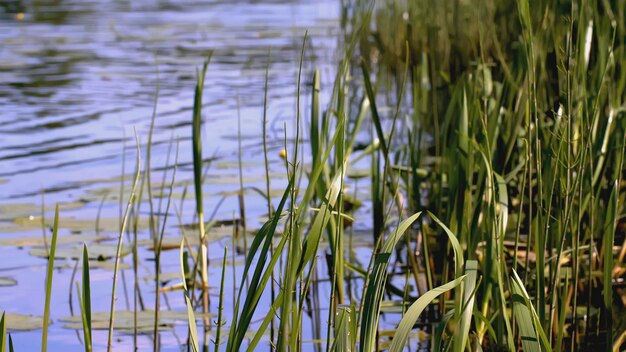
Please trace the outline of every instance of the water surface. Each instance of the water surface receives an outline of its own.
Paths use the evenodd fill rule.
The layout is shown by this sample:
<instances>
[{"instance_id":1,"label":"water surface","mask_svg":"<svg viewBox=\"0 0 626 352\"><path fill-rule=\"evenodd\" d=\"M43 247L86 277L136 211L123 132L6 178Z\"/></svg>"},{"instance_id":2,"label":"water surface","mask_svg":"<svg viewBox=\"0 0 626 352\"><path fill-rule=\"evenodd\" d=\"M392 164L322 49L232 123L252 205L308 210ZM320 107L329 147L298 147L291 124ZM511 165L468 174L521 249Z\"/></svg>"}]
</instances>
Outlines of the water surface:
<instances>
[{"instance_id":1,"label":"water surface","mask_svg":"<svg viewBox=\"0 0 626 352\"><path fill-rule=\"evenodd\" d=\"M281 148L284 125L294 120L297 69L304 31L310 34L304 66L304 92L313 67L320 68L324 83L333 79L339 33L339 2L335 0L313 1L133 1L27 1L5 1L0 3L0 190L0 240L31 239L24 244L0 244L0 276L16 279L17 286L0 287L0 310L15 313L42 315L44 300L45 260L28 253L42 246L41 211L44 202L44 231L49 238L53 204L61 203L60 236L95 235L114 237L120 211L120 190L126 202L134 167L136 130L145 154L151 118L156 101L156 115L152 154L153 182L159 187L172 140L179 140L180 152L175 198L186 223L192 223L193 200L180 201L192 177L190 170L191 109L197 68L212 53L205 91L205 157L217 157L207 174L205 206L212 211L221 202L215 218L230 219L238 215L238 200L227 192L239 189L237 165L237 121L240 117L245 181L247 186L264 186L261 153L261 122L265 68L271 47L269 125L271 172L283 172L277 151ZM81 350L75 330L65 329L59 319L71 315L68 295L74 260L57 260L53 288L49 350ZM94 311L107 311L112 275L109 269L92 269ZM149 307L154 298L154 287L149 277L153 272L152 253L141 247L140 287ZM118 286L118 309L132 309L132 270L123 270L125 281ZM37 350L41 331L12 333L17 350ZM251 227L258 227L266 205L259 197L246 197L246 209ZM185 336L185 325L181 322L172 333L162 333L163 350L176 350ZM211 255L217 263L230 230L227 226L217 232ZM163 273L178 271L178 253L164 252ZM117 334L116 351L132 350L132 335ZM179 292L171 293L171 310L185 309ZM96 351L104 347L107 332L94 333ZM140 349L151 349L150 337L139 338ZM170 220L168 234L180 232L176 221ZM219 270L212 271L211 280L219 280ZM63 246L81 246L81 239ZM232 297L226 297L226 307L232 306ZM277 176L275 184L279 189L283 182ZM95 221L99 213L100 227L96 230ZM78 305L74 296L73 309L76 314ZM139 237L147 238L145 228ZM124 189L119 188L123 176Z\"/></svg>"}]
</instances>

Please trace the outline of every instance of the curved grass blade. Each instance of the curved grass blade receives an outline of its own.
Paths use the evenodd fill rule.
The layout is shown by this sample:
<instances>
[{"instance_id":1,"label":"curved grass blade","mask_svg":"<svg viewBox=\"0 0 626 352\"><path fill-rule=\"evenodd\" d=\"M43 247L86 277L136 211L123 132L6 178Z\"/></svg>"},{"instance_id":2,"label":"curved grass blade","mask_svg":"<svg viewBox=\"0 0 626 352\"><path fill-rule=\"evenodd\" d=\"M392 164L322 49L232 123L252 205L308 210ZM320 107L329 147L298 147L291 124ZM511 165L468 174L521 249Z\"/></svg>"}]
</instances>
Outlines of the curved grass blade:
<instances>
[{"instance_id":1,"label":"curved grass blade","mask_svg":"<svg viewBox=\"0 0 626 352\"><path fill-rule=\"evenodd\" d=\"M133 204L140 176L141 164L141 154L139 140L135 130L135 138L137 146L137 157L136 161L137 165L135 177L129 198L126 207L119 233L114 268L112 290L110 309L110 314L108 331L107 352L112 351L113 333L113 326L115 311L117 281L117 277L122 248L123 233L125 233L130 213L131 205Z\"/></svg>"},{"instance_id":2,"label":"curved grass blade","mask_svg":"<svg viewBox=\"0 0 626 352\"><path fill-rule=\"evenodd\" d=\"M199 352L198 338L197 333L197 329L194 311L193 306L187 294L185 292L185 299L187 308L190 333L190 338L192 347L194 352Z\"/></svg>"},{"instance_id":3,"label":"curved grass blade","mask_svg":"<svg viewBox=\"0 0 626 352\"><path fill-rule=\"evenodd\" d=\"M370 352L376 350L377 340L376 342L377 334L376 333L378 325L380 312L380 304L383 297L383 293L388 274L387 270L393 249L402 237L404 233L420 216L422 212L418 212L400 223L396 230L387 238L383 244L380 252L375 254L373 268L368 278L361 318L360 352Z\"/></svg>"},{"instance_id":4,"label":"curved grass blade","mask_svg":"<svg viewBox=\"0 0 626 352\"><path fill-rule=\"evenodd\" d=\"M435 215L430 212L428 212L430 216L444 231L447 235L449 239L453 249L455 257L455 276L458 276L463 270L464 262L463 255L463 251L457 238L445 224L438 219Z\"/></svg>"},{"instance_id":5,"label":"curved grass blade","mask_svg":"<svg viewBox=\"0 0 626 352\"><path fill-rule=\"evenodd\" d=\"M187 278L185 268L184 249L185 243L184 239L180 244L180 248L179 255L181 275L184 292L185 302L187 307L189 330L189 337L192 349L195 352L199 352L199 347L198 342L196 321L193 306L188 296Z\"/></svg>"},{"instance_id":6,"label":"curved grass blade","mask_svg":"<svg viewBox=\"0 0 626 352\"><path fill-rule=\"evenodd\" d=\"M513 279L512 286L512 291L513 313L515 317L515 322L517 323L523 350L529 352L537 352L541 350L533 322L530 310L528 308L524 299L522 290L517 283Z\"/></svg>"},{"instance_id":7,"label":"curved grass blade","mask_svg":"<svg viewBox=\"0 0 626 352\"><path fill-rule=\"evenodd\" d=\"M402 352L406 344L410 332L423 310L438 296L458 286L467 277L464 275L450 282L435 288L425 293L411 305L400 322L397 329L388 352Z\"/></svg>"},{"instance_id":8,"label":"curved grass blade","mask_svg":"<svg viewBox=\"0 0 626 352\"><path fill-rule=\"evenodd\" d=\"M463 301L464 307L461 315L461 319L458 327L455 331L454 338L454 347L453 351L458 352L464 352L468 337L474 304L477 277L478 263L476 260L468 260L465 269L465 279L462 284L463 290Z\"/></svg>"},{"instance_id":9,"label":"curved grass blade","mask_svg":"<svg viewBox=\"0 0 626 352\"><path fill-rule=\"evenodd\" d=\"M314 219L310 229L309 234L304 241L302 247L302 254L298 268L297 273L300 274L306 264L308 264L313 258L317 251L323 232L331 218L331 212L337 202L341 189L344 174L338 173L334 178L326 194L325 199Z\"/></svg>"},{"instance_id":10,"label":"curved grass blade","mask_svg":"<svg viewBox=\"0 0 626 352\"><path fill-rule=\"evenodd\" d=\"M551 346L547 338L532 304L529 296L524 287L522 282L517 273L513 269L513 276L511 281L511 285L513 305L513 309L520 331L521 338L524 351L541 351L540 341L545 351L552 351Z\"/></svg>"}]
</instances>

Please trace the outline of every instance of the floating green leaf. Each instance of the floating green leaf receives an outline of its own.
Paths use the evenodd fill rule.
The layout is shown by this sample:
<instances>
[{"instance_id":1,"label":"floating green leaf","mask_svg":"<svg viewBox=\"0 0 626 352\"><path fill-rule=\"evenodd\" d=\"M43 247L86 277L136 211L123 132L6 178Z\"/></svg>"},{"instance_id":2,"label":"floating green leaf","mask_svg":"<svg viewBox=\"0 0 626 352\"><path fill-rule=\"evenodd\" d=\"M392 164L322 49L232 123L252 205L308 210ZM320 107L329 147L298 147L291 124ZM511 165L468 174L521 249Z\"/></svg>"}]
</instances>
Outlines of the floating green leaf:
<instances>
[{"instance_id":1,"label":"floating green leaf","mask_svg":"<svg viewBox=\"0 0 626 352\"><path fill-rule=\"evenodd\" d=\"M116 245L100 243L91 244L89 251L89 259L94 260L104 260L116 257ZM56 259L80 259L83 253L83 247L77 244L76 246L62 247L57 248L56 253L53 254ZM48 254L45 248L33 248L29 253L30 255L44 258L48 258ZM121 253L121 256L125 256L131 253L132 248L129 246L123 246Z\"/></svg>"},{"instance_id":2,"label":"floating green leaf","mask_svg":"<svg viewBox=\"0 0 626 352\"><path fill-rule=\"evenodd\" d=\"M43 325L43 317L39 316L25 314L5 313L5 321L6 327L8 331L27 331L41 329ZM50 325L53 322L49 321Z\"/></svg>"},{"instance_id":3,"label":"floating green leaf","mask_svg":"<svg viewBox=\"0 0 626 352\"><path fill-rule=\"evenodd\" d=\"M5 277L0 277L0 287L5 286L12 286L17 285L17 281L11 278Z\"/></svg>"},{"instance_id":4,"label":"floating green leaf","mask_svg":"<svg viewBox=\"0 0 626 352\"><path fill-rule=\"evenodd\" d=\"M159 312L159 330L163 331L172 330L174 325L188 322L188 311L175 311L163 310ZM132 333L134 330L134 311L121 310L123 311L115 311L114 330L126 333ZM154 326L154 310L137 311L137 330L141 333L152 333ZM110 316L109 312L97 312L92 314L91 322L92 330L107 330L109 322ZM65 323L62 327L70 329L83 329L82 317L79 315L72 316L58 319ZM201 319L203 314L195 314L195 319Z\"/></svg>"}]
</instances>

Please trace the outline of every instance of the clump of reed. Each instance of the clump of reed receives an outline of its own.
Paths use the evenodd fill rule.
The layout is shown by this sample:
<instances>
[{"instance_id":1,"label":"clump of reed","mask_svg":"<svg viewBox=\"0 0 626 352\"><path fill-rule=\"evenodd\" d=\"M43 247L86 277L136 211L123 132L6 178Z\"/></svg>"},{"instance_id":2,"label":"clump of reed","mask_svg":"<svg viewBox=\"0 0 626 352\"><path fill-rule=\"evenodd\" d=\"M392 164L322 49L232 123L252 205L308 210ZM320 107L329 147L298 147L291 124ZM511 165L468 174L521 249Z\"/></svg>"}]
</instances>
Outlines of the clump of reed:
<instances>
[{"instance_id":1,"label":"clump of reed","mask_svg":"<svg viewBox=\"0 0 626 352\"><path fill-rule=\"evenodd\" d=\"M623 3L612 1L563 3L555 0L531 4L526 0L487 3L470 1L383 1L376 7L358 0L344 3L346 40L329 101L321 102L319 72L311 72L310 96L302 92L305 43L301 52L293 144L285 143L286 188L279 199L271 199L265 131L263 135L267 188L255 190L267 200L268 219L250 241L234 298L232 319L223 318L227 249L223 259L216 321L210 322L207 232L213 222L204 218L202 190L206 161L202 156L202 96L207 63L198 74L192 124L196 216L199 224L197 248L186 237L180 246L181 279L189 320L187 350L303 350L305 316L311 329L316 351L404 351L416 326L429 332L431 350L551 350L601 348L619 350L624 340L623 321L612 312L624 301L622 284L626 271L625 200L626 78L626 38ZM371 209L371 262L361 264L353 255L349 224L354 221L348 189L350 167L369 159L367 183L371 197L363 202ZM86 352L91 350L89 264L85 259L80 299ZM139 162L123 225L130 219L128 213L139 214L144 180L150 189L149 147L145 176L140 184ZM155 242L156 272L167 217L157 217L149 194L152 238ZM380 334L383 303L393 305L400 313L389 338ZM159 298L155 302L154 350L158 349ZM54 255L50 254L46 298L48 303ZM204 335L199 337L195 318L201 309ZM330 293L321 297L320 282L327 282ZM326 259L327 272L319 270L321 253ZM46 303L43 340L45 348L48 307ZM270 304L260 304L267 291L271 291ZM479 16L477 22L465 17L466 10ZM109 347L115 318L110 314ZM302 111L303 99L309 99L310 111ZM328 301L328 310L320 310L319 300ZM3 330L0 352L4 352L6 342ZM306 139L310 160L303 157ZM115 279L110 310L114 311ZM49 251L54 254L56 230ZM171 197L175 173L168 193Z\"/></svg>"},{"instance_id":2,"label":"clump of reed","mask_svg":"<svg viewBox=\"0 0 626 352\"><path fill-rule=\"evenodd\" d=\"M520 345L529 350L531 341L543 349L586 349L593 344L618 349L624 338L624 322L613 311L623 311L624 247L624 161L626 57L624 6L623 2L549 1L537 3L522 0L498 2L462 1L381 1L372 10L368 2L352 2L353 22L372 14L371 24L361 31L347 22L359 39L359 49L367 67L375 67L379 86L387 89L389 100L406 98L401 125L406 132L403 145L396 148L394 157L404 193L408 194L408 212L429 209L441 218L458 237L466 258L478 260L482 281L476 291L472 342L514 350ZM447 256L427 256L428 252L448 253L438 233L425 231L422 251L429 279L447 281L454 262ZM517 303L526 302L530 315L516 308ZM424 176L416 173L423 167L430 171ZM524 322L532 323L532 329L523 326Z\"/></svg>"}]
</instances>

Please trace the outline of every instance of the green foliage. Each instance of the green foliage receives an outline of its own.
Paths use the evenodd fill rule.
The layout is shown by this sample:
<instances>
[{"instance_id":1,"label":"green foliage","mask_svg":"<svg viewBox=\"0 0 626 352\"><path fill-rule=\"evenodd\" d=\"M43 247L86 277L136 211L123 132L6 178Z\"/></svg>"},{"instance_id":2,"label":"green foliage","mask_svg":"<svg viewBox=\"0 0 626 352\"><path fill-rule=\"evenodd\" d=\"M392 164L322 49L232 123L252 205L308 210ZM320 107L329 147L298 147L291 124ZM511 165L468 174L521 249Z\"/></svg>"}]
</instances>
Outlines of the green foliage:
<instances>
[{"instance_id":1,"label":"green foliage","mask_svg":"<svg viewBox=\"0 0 626 352\"><path fill-rule=\"evenodd\" d=\"M57 204L55 211L53 230L49 251L48 261L46 274L45 295L44 313L43 316L42 345L41 350L43 352L47 351L47 347L48 327L50 319L50 306L52 290L54 263L57 239L59 225L58 221L59 217L59 208Z\"/></svg>"},{"instance_id":2,"label":"green foliage","mask_svg":"<svg viewBox=\"0 0 626 352\"><path fill-rule=\"evenodd\" d=\"M361 312L360 351L364 351L368 352L377 350L376 330L377 331L380 312L380 304L383 297L383 291L388 274L387 269L389 265L392 253L394 248L411 225L417 220L421 213L416 213L399 224L397 228L383 243L380 252L376 253L373 260L373 268L366 282L366 289L364 297L364 303Z\"/></svg>"},{"instance_id":3,"label":"green foliage","mask_svg":"<svg viewBox=\"0 0 626 352\"><path fill-rule=\"evenodd\" d=\"M1 317L0 320L0 352L6 352L6 348L7 342L6 344L7 336L6 331L5 312L3 312Z\"/></svg>"},{"instance_id":4,"label":"green foliage","mask_svg":"<svg viewBox=\"0 0 626 352\"><path fill-rule=\"evenodd\" d=\"M392 102L400 98L404 64L410 63L411 106L406 108L407 143L386 140L395 170L400 170L401 190L410 197L409 211L432 210L456 238L465 260L477 259L479 280L473 296L473 322L463 319L458 309L469 303L463 288L454 290L455 312L446 324L461 324L463 333L449 334L443 329L435 345L464 349L466 344L455 337L470 334L481 346L504 346L508 349L527 348L579 348L600 343L608 349L621 330L614 329L612 309L616 295L612 282L623 274L622 264L615 261L615 236L623 238L624 190L624 151L626 84L626 32L623 2L499 1L378 1L371 9L370 2L355 0L350 2L349 29L362 19L371 19L364 30L350 32L359 37L359 49L368 67L377 67L375 84L370 81L371 72L363 70L363 93L371 101L380 98L372 117L376 136L395 114L380 106L381 96ZM439 236L423 224L426 238L422 244L427 281L447 282L450 275L459 276L461 260L447 256L450 244L442 248ZM373 175L374 195L386 193ZM382 198L373 198L373 203L382 202L381 210L390 205ZM427 177L409 171L426 168ZM596 293L598 285L604 287L601 299ZM520 280L511 279L515 267ZM426 196L415 198L426 187ZM446 304L439 304L441 315ZM440 254L431 260L432 251Z\"/></svg>"},{"instance_id":5,"label":"green foliage","mask_svg":"<svg viewBox=\"0 0 626 352\"><path fill-rule=\"evenodd\" d=\"M487 1L384 0L377 2L343 0L345 45L331 90L323 88L320 70L311 71L310 111L300 110L307 36L300 51L294 136L285 135L284 166L287 181L279 200L271 197L267 127L269 61L266 70L263 143L266 190L251 186L267 203L267 219L245 248L243 270L237 272L232 321L224 320L226 259L226 250L221 269L215 349L226 339L226 351L254 350L267 341L278 351L304 350L303 343L312 343L318 351L403 351L420 325L432 330L432 348L456 351L491 349L539 351L583 349L593 344L608 350L622 333L614 322L615 279L623 279L626 248L618 242L624 238L626 101L626 35L623 2ZM188 349L200 352L196 310L203 309L204 350L208 350L209 322L208 252L204 214L202 138L202 97L208 60L198 73L192 119L193 184L199 237L191 244L184 234L180 247L181 281L189 328ZM84 246L81 309L86 351L91 350L91 307L88 252ZM112 349L115 287L124 229L134 198L140 170L138 158L137 173L118 240L110 314L108 349ZM42 347L45 352L58 219L58 208L48 260ZM368 227L371 255L369 266L359 262L350 226ZM2 318L0 347L5 351L7 322ZM158 337L158 297L153 334ZM386 308L391 311L382 328L381 315ZM364 204L368 211L355 213L356 203ZM155 242L156 270L161 246ZM243 179L237 195L244 197ZM268 289L272 300L264 304ZM381 332L397 327L395 334Z\"/></svg>"},{"instance_id":6,"label":"green foliage","mask_svg":"<svg viewBox=\"0 0 626 352\"><path fill-rule=\"evenodd\" d=\"M85 350L87 352L92 351L92 331L91 300L90 275L89 257L87 245L85 243L83 253L82 280L82 293L80 301L83 326L83 331Z\"/></svg>"},{"instance_id":7,"label":"green foliage","mask_svg":"<svg viewBox=\"0 0 626 352\"><path fill-rule=\"evenodd\" d=\"M391 346L390 351L395 352L399 352L404 350L410 331L424 309L438 296L456 287L467 277L464 275L448 283L432 289L423 295L411 305L399 324Z\"/></svg>"}]
</instances>

